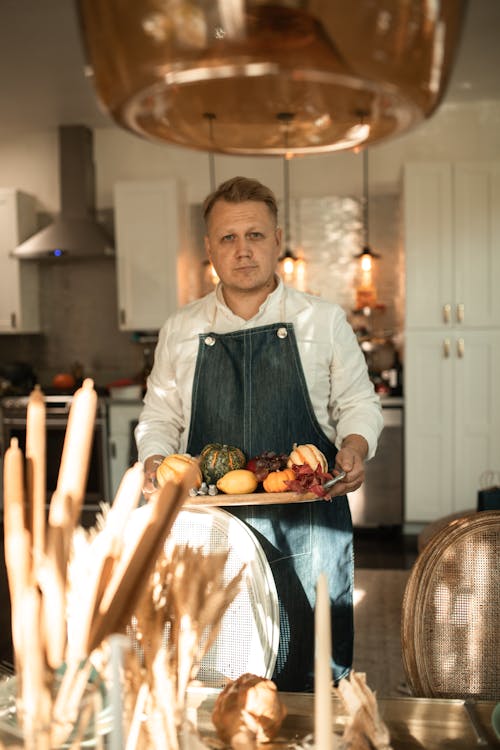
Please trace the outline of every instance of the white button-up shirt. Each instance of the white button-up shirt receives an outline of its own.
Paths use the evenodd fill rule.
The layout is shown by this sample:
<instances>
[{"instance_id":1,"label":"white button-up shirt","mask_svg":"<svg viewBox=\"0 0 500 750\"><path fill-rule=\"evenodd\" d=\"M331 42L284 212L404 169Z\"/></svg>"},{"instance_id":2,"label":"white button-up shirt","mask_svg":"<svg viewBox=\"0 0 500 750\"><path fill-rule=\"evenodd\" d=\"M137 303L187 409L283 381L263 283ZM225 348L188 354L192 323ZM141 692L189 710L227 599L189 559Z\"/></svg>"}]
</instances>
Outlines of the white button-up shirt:
<instances>
[{"instance_id":1,"label":"white button-up shirt","mask_svg":"<svg viewBox=\"0 0 500 750\"><path fill-rule=\"evenodd\" d=\"M155 454L165 455L186 451L191 414L192 388L199 343L199 334L212 331L221 334L281 322L293 323L304 374L315 415L326 436L339 448L347 434L358 434L365 438L369 447L369 459L374 455L383 422L380 401L369 378L363 353L341 307L316 297L285 286L280 280L277 287L266 299L255 316L249 320L237 316L225 304L220 285L212 293L183 307L167 320L160 332L152 370L148 379L144 404L136 431L139 461Z\"/></svg>"}]
</instances>

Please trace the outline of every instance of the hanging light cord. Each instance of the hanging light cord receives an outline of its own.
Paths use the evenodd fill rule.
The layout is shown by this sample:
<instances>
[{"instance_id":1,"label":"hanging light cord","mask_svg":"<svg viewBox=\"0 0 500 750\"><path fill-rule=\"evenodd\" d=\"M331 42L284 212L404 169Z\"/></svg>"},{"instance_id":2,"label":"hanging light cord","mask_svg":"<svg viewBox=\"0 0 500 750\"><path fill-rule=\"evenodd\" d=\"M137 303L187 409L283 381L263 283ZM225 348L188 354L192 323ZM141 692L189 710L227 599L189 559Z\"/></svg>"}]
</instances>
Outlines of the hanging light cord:
<instances>
[{"instance_id":1,"label":"hanging light cord","mask_svg":"<svg viewBox=\"0 0 500 750\"><path fill-rule=\"evenodd\" d=\"M294 116L291 112L282 112L277 115L278 120L284 125L284 142L285 152L283 158L283 180L284 202L284 225L285 247L282 257L288 257L296 259L290 247L291 242L290 227L290 178L289 161L287 157L287 153L289 144L289 128Z\"/></svg>"},{"instance_id":2,"label":"hanging light cord","mask_svg":"<svg viewBox=\"0 0 500 750\"><path fill-rule=\"evenodd\" d=\"M209 161L209 170L210 192L214 192L216 187L215 170L215 158L214 151L210 150L208 155ZM212 146L214 142L213 123L215 119L215 114L210 112L206 112L203 116L208 122L209 132L209 136Z\"/></svg>"},{"instance_id":3,"label":"hanging light cord","mask_svg":"<svg viewBox=\"0 0 500 750\"><path fill-rule=\"evenodd\" d=\"M210 188L210 192L214 192L216 187L215 176L215 166L214 153L209 151L209 170Z\"/></svg>"},{"instance_id":4,"label":"hanging light cord","mask_svg":"<svg viewBox=\"0 0 500 750\"><path fill-rule=\"evenodd\" d=\"M353 256L358 258L368 255L374 258L380 258L380 255L372 250L369 245L369 199L368 176L368 152L365 148L363 151L363 193L362 204L363 230L363 244L360 254Z\"/></svg>"},{"instance_id":5,"label":"hanging light cord","mask_svg":"<svg viewBox=\"0 0 500 750\"><path fill-rule=\"evenodd\" d=\"M290 182L289 169L289 162L285 153L284 160L284 170L283 174L284 186L284 204L285 208L284 217L285 241L285 251L290 249L290 243L291 239L290 234L290 193L289 186Z\"/></svg>"},{"instance_id":6,"label":"hanging light cord","mask_svg":"<svg viewBox=\"0 0 500 750\"><path fill-rule=\"evenodd\" d=\"M363 209L364 243L364 247L369 247L369 210L368 187L368 153L365 148L363 151Z\"/></svg>"}]
</instances>

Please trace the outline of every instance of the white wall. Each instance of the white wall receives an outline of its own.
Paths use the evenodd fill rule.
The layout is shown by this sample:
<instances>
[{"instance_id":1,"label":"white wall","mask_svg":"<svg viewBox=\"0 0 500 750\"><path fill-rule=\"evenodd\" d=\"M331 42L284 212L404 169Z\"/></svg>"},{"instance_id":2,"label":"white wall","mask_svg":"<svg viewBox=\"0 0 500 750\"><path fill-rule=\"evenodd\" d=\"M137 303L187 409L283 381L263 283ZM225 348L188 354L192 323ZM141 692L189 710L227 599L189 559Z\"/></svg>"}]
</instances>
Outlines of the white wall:
<instances>
[{"instance_id":1,"label":"white wall","mask_svg":"<svg viewBox=\"0 0 500 750\"><path fill-rule=\"evenodd\" d=\"M57 132L53 131L40 131L29 133L24 133L19 138L1 139L0 144L0 186L5 187L13 187L32 194L37 198L38 210L53 213L59 209L59 166Z\"/></svg>"},{"instance_id":2,"label":"white wall","mask_svg":"<svg viewBox=\"0 0 500 750\"><path fill-rule=\"evenodd\" d=\"M487 160L500 154L500 102L482 102L477 104L442 106L435 115L408 134L370 148L370 190L374 192L398 193L402 165L407 161L438 160ZM162 144L152 144L126 132L113 129L96 130L96 159L98 166L98 202L100 206L110 205L112 185L115 180L139 177L176 176L186 182L189 202L201 202L209 189L208 156L204 153ZM294 197L319 197L327 195L360 195L362 187L362 170L361 157L351 152L332 152L334 153L295 158L291 164L291 192ZM281 159L276 157L238 157L215 155L216 178L218 182L236 174L254 176L269 185L280 197L283 187Z\"/></svg>"},{"instance_id":3,"label":"white wall","mask_svg":"<svg viewBox=\"0 0 500 750\"><path fill-rule=\"evenodd\" d=\"M407 161L444 160L488 160L500 156L500 101L457 105L443 105L433 117L408 134L370 148L370 192L398 193L402 164ZM113 184L117 180L176 176L186 184L188 202L200 203L209 189L208 157L206 153L164 144L151 143L118 128L110 127L95 130L95 154L97 185L97 204L99 208L111 208ZM41 131L0 142L0 186L17 188L36 195L39 211L56 212L59 205L57 131ZM360 195L362 188L362 170L361 157L351 152L334 152L326 155L312 155L293 159L291 166L291 192L293 197L318 197L330 195ZM215 155L216 178L218 182L236 174L256 177L270 186L279 197L282 193L282 160L278 157L238 157Z\"/></svg>"},{"instance_id":4,"label":"white wall","mask_svg":"<svg viewBox=\"0 0 500 750\"><path fill-rule=\"evenodd\" d=\"M3 361L30 361L40 375L41 382L49 382L54 373L66 369L75 358L81 361L87 372L101 385L119 377L135 375L142 367L142 349L128 334L118 332L116 278L113 262L102 261L82 269L68 262L58 270L42 263L42 336L2 336L1 347ZM486 102L481 104L442 107L433 118L409 134L370 149L370 241L383 255L377 286L388 311L376 322L383 330L399 328L403 266L398 231L399 221L398 204L401 170L403 162L417 160L479 160L498 159L500 155L500 102ZM116 127L95 130L95 151L98 209L112 207L113 184L118 180L176 176L184 182L189 203L200 203L209 189L208 154L161 144L152 144ZM362 160L359 154L339 152L328 155L300 157L292 161L290 173L293 206L301 206L300 219L303 241L310 239L310 253L322 251L316 234L324 222L317 210L330 202L310 200L335 196L362 197ZM58 156L57 130L26 133L0 142L0 186L21 189L36 196L39 212L55 213L59 209ZM282 198L282 159L275 157L232 157L215 155L217 182L239 173L256 177L269 185ZM345 282L346 267L340 269L335 247L329 245L327 263L324 259L320 280L336 280L318 292L342 300L338 285ZM309 278L309 285L316 290L319 278Z\"/></svg>"},{"instance_id":5,"label":"white wall","mask_svg":"<svg viewBox=\"0 0 500 750\"><path fill-rule=\"evenodd\" d=\"M500 102L484 102L471 105L445 105L430 119L408 134L370 148L370 192L398 193L402 165L407 161L444 160L487 160L500 155ZM95 152L98 169L98 203L102 208L111 205L112 182L121 179L174 176L186 182L188 202L201 202L209 189L208 157L206 153L163 144L155 144L144 141L134 135L115 129L100 129L95 132ZM290 165L291 192L294 197L318 197L330 195L360 195L362 188L362 157L349 151L295 158ZM239 157L215 155L215 167L217 183L237 174L256 177L268 185L281 197L283 187L282 160L278 157Z\"/></svg>"}]
</instances>

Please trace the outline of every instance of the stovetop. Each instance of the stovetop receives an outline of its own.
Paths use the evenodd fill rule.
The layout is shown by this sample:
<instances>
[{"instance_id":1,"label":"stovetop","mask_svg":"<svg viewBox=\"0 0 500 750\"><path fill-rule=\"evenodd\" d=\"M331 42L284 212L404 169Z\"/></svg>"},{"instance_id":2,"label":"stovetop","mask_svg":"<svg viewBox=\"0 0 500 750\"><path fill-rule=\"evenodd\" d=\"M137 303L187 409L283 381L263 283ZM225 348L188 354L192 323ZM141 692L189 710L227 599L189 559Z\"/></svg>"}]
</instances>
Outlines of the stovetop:
<instances>
[{"instance_id":1,"label":"stovetop","mask_svg":"<svg viewBox=\"0 0 500 750\"><path fill-rule=\"evenodd\" d=\"M52 385L41 385L41 390L44 396L55 396L63 398L73 396L79 386L77 385L70 389L65 389L57 388ZM29 397L32 389L31 388L12 386L0 390L0 398L21 397ZM109 392L107 388L102 386L93 385L98 395L103 396L108 396Z\"/></svg>"},{"instance_id":2,"label":"stovetop","mask_svg":"<svg viewBox=\"0 0 500 750\"><path fill-rule=\"evenodd\" d=\"M41 390L44 396L46 411L68 411L75 393L78 388L67 390L57 389L52 386L41 386ZM0 397L0 405L3 412L25 412L27 409L31 391L20 392L18 389L17 392L3 393ZM94 386L99 398L99 409L102 409L103 398L109 395L107 388Z\"/></svg>"}]
</instances>

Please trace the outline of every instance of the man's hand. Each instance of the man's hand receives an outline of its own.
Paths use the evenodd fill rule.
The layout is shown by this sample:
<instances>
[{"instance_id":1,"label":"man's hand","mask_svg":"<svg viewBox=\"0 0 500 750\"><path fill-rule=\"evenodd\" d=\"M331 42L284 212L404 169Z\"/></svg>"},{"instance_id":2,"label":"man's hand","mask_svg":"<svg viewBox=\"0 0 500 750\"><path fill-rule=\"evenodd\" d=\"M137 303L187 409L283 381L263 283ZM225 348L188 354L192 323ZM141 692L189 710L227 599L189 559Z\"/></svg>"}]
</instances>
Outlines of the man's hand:
<instances>
[{"instance_id":1,"label":"man's hand","mask_svg":"<svg viewBox=\"0 0 500 750\"><path fill-rule=\"evenodd\" d=\"M331 492L328 493L328 497L333 497L342 495L357 490L363 483L365 476L364 462L368 451L368 445L366 440L362 436L355 434L347 436L343 441L341 449L337 452L335 464L334 477L336 472L345 471L347 476L332 488Z\"/></svg>"},{"instance_id":2,"label":"man's hand","mask_svg":"<svg viewBox=\"0 0 500 750\"><path fill-rule=\"evenodd\" d=\"M143 495L147 500L154 493L158 491L158 486L156 478L156 471L159 465L162 463L164 456L156 454L158 455L149 456L144 462L144 476Z\"/></svg>"}]
</instances>

